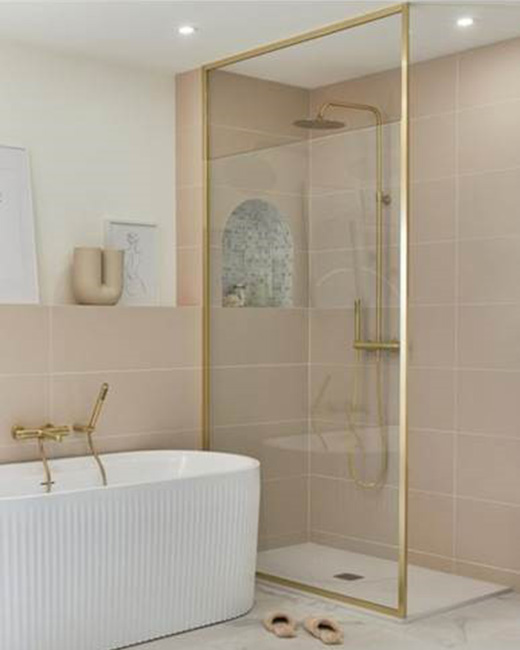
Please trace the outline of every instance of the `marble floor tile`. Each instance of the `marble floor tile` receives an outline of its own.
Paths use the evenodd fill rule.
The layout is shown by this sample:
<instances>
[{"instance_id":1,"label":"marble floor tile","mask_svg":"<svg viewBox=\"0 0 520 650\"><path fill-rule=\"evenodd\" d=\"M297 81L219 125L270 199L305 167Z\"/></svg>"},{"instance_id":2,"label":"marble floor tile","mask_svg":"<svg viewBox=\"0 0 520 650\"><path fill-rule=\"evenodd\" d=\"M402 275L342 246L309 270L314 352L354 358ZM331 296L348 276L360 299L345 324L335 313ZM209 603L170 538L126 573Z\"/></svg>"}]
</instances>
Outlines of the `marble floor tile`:
<instances>
[{"instance_id":1,"label":"marble floor tile","mask_svg":"<svg viewBox=\"0 0 520 650\"><path fill-rule=\"evenodd\" d=\"M335 617L343 626L345 633L344 647L361 650L520 650L520 594L512 593L498 596L442 614L404 624L384 619L328 601L265 585L260 583L257 588L255 605L252 611L240 618L217 625L135 646L136 650L256 650L314 650L323 646L300 629L298 637L293 640L280 640L265 631L261 625L263 615L275 610L284 610L301 620L307 615L320 613Z\"/></svg>"}]
</instances>

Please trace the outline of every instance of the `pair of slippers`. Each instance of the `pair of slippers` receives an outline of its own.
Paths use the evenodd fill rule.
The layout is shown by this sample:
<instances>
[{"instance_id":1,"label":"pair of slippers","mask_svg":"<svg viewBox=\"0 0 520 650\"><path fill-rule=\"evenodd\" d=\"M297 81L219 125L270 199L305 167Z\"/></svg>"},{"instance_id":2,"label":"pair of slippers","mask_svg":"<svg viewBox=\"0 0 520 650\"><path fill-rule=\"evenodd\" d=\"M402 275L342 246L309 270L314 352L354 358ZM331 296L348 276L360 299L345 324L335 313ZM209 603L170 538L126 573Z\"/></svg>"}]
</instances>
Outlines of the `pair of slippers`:
<instances>
[{"instance_id":1,"label":"pair of slippers","mask_svg":"<svg viewBox=\"0 0 520 650\"><path fill-rule=\"evenodd\" d=\"M339 645L343 644L344 636L343 631L339 624L333 619L325 617L308 617L303 622L303 626L306 631L326 645ZM276 612L269 615L262 621L265 628L279 638L293 638L297 636L297 628L298 624L296 620L288 614L284 612Z\"/></svg>"}]
</instances>

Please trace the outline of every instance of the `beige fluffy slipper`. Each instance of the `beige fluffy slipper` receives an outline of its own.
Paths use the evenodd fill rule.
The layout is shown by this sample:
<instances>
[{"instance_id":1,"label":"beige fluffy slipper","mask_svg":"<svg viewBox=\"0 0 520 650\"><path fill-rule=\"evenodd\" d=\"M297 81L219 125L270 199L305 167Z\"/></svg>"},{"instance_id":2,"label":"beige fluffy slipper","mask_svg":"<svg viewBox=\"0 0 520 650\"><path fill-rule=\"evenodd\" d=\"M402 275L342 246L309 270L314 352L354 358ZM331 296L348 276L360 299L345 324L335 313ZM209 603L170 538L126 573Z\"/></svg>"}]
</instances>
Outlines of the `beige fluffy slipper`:
<instances>
[{"instance_id":1,"label":"beige fluffy slipper","mask_svg":"<svg viewBox=\"0 0 520 650\"><path fill-rule=\"evenodd\" d=\"M310 634L318 639L323 643L327 645L338 645L343 644L344 638L344 634L342 629L338 623L333 619L325 617L308 617L303 623L305 630Z\"/></svg>"},{"instance_id":2,"label":"beige fluffy slipper","mask_svg":"<svg viewBox=\"0 0 520 650\"><path fill-rule=\"evenodd\" d=\"M297 622L288 614L284 612L275 612L270 614L263 619L263 624L266 630L272 633L279 638L292 638L297 636L296 632Z\"/></svg>"}]
</instances>

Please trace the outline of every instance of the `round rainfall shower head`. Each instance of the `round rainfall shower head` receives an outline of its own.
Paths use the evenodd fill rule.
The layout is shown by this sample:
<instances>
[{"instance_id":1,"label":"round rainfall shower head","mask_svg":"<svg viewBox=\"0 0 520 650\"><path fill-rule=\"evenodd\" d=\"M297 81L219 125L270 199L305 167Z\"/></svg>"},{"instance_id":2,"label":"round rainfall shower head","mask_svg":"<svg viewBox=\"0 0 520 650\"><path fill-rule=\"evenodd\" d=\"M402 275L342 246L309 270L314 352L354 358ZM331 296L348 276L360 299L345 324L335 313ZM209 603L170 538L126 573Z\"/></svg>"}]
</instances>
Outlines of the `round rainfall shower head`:
<instances>
[{"instance_id":1,"label":"round rainfall shower head","mask_svg":"<svg viewBox=\"0 0 520 650\"><path fill-rule=\"evenodd\" d=\"M344 128L346 123L340 121L332 120L325 119L320 117L317 117L313 119L303 119L297 120L293 122L294 125L301 128L312 129L330 130Z\"/></svg>"}]
</instances>

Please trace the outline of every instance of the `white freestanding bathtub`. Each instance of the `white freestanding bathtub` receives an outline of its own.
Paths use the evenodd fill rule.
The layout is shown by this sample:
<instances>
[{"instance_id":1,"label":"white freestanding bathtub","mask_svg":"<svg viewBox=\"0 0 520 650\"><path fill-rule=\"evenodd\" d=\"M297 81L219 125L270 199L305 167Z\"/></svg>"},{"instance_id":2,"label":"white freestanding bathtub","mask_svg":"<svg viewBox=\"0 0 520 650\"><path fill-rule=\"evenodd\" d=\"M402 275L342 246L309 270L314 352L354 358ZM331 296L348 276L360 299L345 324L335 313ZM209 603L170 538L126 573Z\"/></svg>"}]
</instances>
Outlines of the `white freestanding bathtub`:
<instances>
[{"instance_id":1,"label":"white freestanding bathtub","mask_svg":"<svg viewBox=\"0 0 520 650\"><path fill-rule=\"evenodd\" d=\"M42 494L43 467L37 462L0 465L0 650L103 650L114 649L232 618L247 612L253 605L259 501L259 462L250 458L226 454L191 451L149 451L103 455L109 485L102 488L94 461L88 457L51 460L54 483L52 494Z\"/></svg>"}]
</instances>

